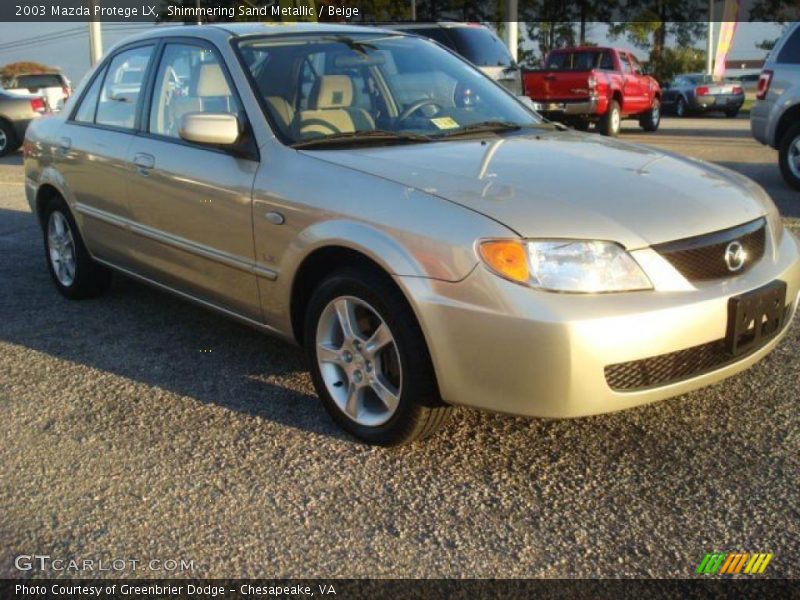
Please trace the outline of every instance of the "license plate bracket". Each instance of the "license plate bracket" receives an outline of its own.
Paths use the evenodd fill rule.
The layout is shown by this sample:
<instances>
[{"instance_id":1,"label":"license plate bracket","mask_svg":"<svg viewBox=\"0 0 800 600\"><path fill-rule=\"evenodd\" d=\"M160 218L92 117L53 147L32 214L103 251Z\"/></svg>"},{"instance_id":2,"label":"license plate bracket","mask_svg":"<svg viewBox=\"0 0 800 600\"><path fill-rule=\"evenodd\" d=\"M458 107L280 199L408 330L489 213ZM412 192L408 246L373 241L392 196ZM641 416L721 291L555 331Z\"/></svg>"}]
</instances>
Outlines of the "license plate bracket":
<instances>
[{"instance_id":1,"label":"license plate bracket","mask_svg":"<svg viewBox=\"0 0 800 600\"><path fill-rule=\"evenodd\" d=\"M784 318L787 287L785 282L777 280L767 285L747 293L730 298L728 304L728 320L726 338L726 346L729 353L734 356L745 354L763 345L781 330Z\"/></svg>"}]
</instances>

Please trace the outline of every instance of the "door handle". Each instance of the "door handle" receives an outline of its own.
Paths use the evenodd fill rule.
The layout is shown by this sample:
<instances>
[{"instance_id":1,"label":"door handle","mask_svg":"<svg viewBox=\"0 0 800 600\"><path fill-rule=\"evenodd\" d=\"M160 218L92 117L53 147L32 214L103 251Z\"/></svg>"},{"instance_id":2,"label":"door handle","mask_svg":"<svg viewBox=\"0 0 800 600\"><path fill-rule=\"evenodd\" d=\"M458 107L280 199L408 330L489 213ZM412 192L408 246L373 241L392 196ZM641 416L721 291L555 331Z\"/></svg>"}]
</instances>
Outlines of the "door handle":
<instances>
[{"instance_id":1,"label":"door handle","mask_svg":"<svg viewBox=\"0 0 800 600\"><path fill-rule=\"evenodd\" d=\"M155 162L155 157L149 154L143 153L138 153L134 155L133 162L136 166L138 172L142 175L148 175L150 169L154 168Z\"/></svg>"}]
</instances>

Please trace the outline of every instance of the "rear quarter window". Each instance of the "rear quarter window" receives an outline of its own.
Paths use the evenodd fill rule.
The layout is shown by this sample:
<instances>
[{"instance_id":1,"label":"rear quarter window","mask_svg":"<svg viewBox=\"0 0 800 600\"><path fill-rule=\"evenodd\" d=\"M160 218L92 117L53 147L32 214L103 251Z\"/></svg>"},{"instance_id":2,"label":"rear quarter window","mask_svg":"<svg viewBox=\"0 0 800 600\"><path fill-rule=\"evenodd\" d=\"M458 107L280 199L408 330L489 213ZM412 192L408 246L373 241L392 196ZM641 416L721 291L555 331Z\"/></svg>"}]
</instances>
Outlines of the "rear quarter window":
<instances>
[{"instance_id":1,"label":"rear quarter window","mask_svg":"<svg viewBox=\"0 0 800 600\"><path fill-rule=\"evenodd\" d=\"M777 58L777 63L800 64L800 27L796 27L784 44L781 48Z\"/></svg>"},{"instance_id":2,"label":"rear quarter window","mask_svg":"<svg viewBox=\"0 0 800 600\"><path fill-rule=\"evenodd\" d=\"M448 33L454 40L456 50L464 57L478 67L500 66L505 67L513 65L513 60L505 44L489 30L483 27L453 27L448 29Z\"/></svg>"}]
</instances>

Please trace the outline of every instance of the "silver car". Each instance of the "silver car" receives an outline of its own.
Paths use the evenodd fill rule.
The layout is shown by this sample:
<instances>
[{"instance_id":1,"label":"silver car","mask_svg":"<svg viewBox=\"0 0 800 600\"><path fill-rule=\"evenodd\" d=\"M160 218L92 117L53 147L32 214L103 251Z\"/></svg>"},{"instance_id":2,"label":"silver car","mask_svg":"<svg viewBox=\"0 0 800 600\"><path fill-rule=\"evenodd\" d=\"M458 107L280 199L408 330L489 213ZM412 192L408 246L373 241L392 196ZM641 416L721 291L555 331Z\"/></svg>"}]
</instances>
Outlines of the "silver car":
<instances>
[{"instance_id":1,"label":"silver car","mask_svg":"<svg viewBox=\"0 0 800 600\"><path fill-rule=\"evenodd\" d=\"M454 404L535 417L576 417L629 408L696 389L748 368L771 351L785 333L800 300L800 249L765 192L755 183L726 169L646 148L573 132L547 123L463 59L429 41L402 33L350 26L229 24L152 30L116 46L81 87L62 115L34 123L25 143L26 196L43 229L48 267L58 291L71 300L95 296L107 289L112 270L141 280L303 346L318 394L335 421L363 441L389 445L426 437L444 424ZM120 86L120 72L142 74Z\"/></svg>"},{"instance_id":2,"label":"silver car","mask_svg":"<svg viewBox=\"0 0 800 600\"><path fill-rule=\"evenodd\" d=\"M784 180L794 188L800 190L800 23L795 23L789 26L770 54L759 77L756 97L757 99L751 110L751 131L756 140L779 151L779 166Z\"/></svg>"}]
</instances>

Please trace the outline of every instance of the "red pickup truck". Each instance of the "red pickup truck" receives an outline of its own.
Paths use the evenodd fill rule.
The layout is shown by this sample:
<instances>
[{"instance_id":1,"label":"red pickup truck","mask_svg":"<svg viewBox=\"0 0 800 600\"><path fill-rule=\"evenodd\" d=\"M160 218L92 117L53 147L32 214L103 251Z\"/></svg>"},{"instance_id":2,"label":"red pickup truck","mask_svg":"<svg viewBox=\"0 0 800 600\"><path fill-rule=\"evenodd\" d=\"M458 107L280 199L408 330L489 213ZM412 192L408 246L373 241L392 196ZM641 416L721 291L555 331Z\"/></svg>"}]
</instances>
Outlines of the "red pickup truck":
<instances>
[{"instance_id":1,"label":"red pickup truck","mask_svg":"<svg viewBox=\"0 0 800 600\"><path fill-rule=\"evenodd\" d=\"M590 47L575 47L555 50L547 55L543 69L526 71L523 75L525 93L545 117L566 123L584 131L593 122L597 124L597 129L604 135L615 136L619 133L621 118L638 118L641 126L645 131L656 131L660 123L661 103L661 88L656 80L644 74L641 65L633 54L612 48Z\"/></svg>"}]
</instances>

